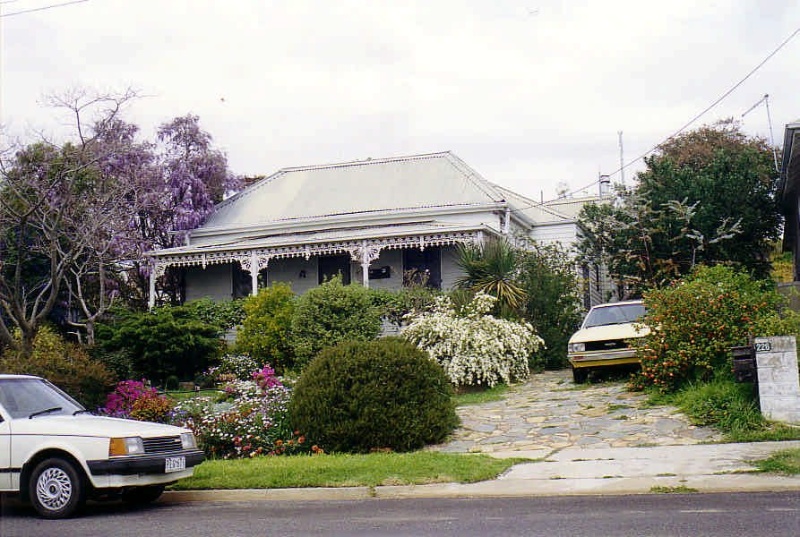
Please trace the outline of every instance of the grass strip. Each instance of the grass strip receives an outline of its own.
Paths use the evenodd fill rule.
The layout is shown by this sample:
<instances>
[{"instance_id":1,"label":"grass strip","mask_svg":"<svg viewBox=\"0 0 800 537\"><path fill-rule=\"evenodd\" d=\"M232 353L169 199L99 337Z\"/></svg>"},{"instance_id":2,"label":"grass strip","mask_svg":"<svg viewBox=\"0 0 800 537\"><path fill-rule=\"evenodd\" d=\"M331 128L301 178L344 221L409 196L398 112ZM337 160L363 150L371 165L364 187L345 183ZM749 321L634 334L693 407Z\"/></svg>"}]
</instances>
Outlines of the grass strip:
<instances>
[{"instance_id":1,"label":"grass strip","mask_svg":"<svg viewBox=\"0 0 800 537\"><path fill-rule=\"evenodd\" d=\"M508 392L509 386L505 384L498 384L489 388L480 387L476 389L471 389L455 395L454 398L456 406L472 405L498 401L503 400L504 396Z\"/></svg>"},{"instance_id":2,"label":"grass strip","mask_svg":"<svg viewBox=\"0 0 800 537\"><path fill-rule=\"evenodd\" d=\"M170 488L174 490L266 489L276 488L411 485L452 482L469 483L493 479L515 464L528 461L525 459L499 459L479 454L459 454L432 452L414 452L410 453L378 453L362 455L338 454L286 456L231 460L208 460L195 469L194 476L180 481Z\"/></svg>"},{"instance_id":3,"label":"grass strip","mask_svg":"<svg viewBox=\"0 0 800 537\"><path fill-rule=\"evenodd\" d=\"M795 448L776 452L773 455L766 459L754 462L755 466L762 472L777 473L787 475L796 475L800 474L800 448Z\"/></svg>"}]
</instances>

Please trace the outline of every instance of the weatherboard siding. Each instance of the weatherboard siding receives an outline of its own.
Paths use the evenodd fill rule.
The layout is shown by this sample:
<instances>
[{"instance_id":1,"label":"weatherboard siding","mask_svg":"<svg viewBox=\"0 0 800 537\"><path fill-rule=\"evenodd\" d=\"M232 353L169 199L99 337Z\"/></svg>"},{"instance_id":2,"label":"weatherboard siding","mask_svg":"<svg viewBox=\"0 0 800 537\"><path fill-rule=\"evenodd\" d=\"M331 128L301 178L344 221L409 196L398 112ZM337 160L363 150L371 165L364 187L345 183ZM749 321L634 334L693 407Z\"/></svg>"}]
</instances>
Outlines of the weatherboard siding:
<instances>
[{"instance_id":1,"label":"weatherboard siding","mask_svg":"<svg viewBox=\"0 0 800 537\"><path fill-rule=\"evenodd\" d=\"M232 264L222 264L220 265L210 265L204 269L201 267L187 267L185 277L185 294L187 302L204 298L209 298L215 301L232 300Z\"/></svg>"}]
</instances>

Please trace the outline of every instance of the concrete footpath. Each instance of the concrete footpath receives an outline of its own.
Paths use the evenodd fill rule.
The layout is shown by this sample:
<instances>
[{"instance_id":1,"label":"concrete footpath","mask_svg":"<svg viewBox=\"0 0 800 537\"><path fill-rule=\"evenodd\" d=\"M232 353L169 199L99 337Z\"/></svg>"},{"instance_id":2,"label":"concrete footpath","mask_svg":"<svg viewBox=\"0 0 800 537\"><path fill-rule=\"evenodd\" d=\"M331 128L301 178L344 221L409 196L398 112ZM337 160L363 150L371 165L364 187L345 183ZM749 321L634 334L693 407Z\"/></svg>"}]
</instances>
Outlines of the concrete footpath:
<instances>
[{"instance_id":1,"label":"concrete footpath","mask_svg":"<svg viewBox=\"0 0 800 537\"><path fill-rule=\"evenodd\" d=\"M785 476L757 473L750 461L763 459L780 450L800 447L800 441L780 442L587 449L583 448L570 448L554 451L544 456L539 452L515 452L493 453L492 456L534 458L539 460L518 464L495 480L469 484L448 483L427 485L329 488L210 491L172 491L165 493L161 502L284 500L302 501L321 500L353 500L366 499L511 497L567 495L634 494L681 492L729 492L800 491L800 476Z\"/></svg>"},{"instance_id":2,"label":"concrete footpath","mask_svg":"<svg viewBox=\"0 0 800 537\"><path fill-rule=\"evenodd\" d=\"M501 401L458 407L462 425L447 443L429 449L452 453L480 453L499 458L517 457L534 461L517 464L497 479L473 484L437 484L412 486L172 492L167 492L162 501L327 500L386 498L541 496L591 494L641 494L659 492L742 492L800 490L800 476L784 476L756 473L751 461L763 459L780 450L800 447L800 441L730 444L719 444L720 435L711 428L694 426L673 407L649 407L643 394L627 392L622 382L574 385L567 370L533 375L528 382L510 388Z\"/></svg>"}]
</instances>

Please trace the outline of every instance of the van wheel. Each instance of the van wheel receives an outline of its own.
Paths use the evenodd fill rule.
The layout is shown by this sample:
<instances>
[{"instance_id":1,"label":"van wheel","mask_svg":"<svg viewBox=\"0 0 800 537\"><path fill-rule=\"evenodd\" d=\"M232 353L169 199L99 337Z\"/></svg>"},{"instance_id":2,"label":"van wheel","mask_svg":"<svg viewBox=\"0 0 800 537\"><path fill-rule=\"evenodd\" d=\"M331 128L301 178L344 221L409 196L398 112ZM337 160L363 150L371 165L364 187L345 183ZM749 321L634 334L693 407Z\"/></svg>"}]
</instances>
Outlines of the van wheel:
<instances>
[{"instance_id":1,"label":"van wheel","mask_svg":"<svg viewBox=\"0 0 800 537\"><path fill-rule=\"evenodd\" d=\"M85 493L83 481L80 472L69 462L60 458L50 458L42 461L34 468L29 481L29 492L30 500L34 508L41 517L49 519L67 518L73 515L83 504L85 500Z\"/></svg>"},{"instance_id":2,"label":"van wheel","mask_svg":"<svg viewBox=\"0 0 800 537\"><path fill-rule=\"evenodd\" d=\"M575 384L582 384L587 381L589 372L588 368L572 368L573 379Z\"/></svg>"}]
</instances>

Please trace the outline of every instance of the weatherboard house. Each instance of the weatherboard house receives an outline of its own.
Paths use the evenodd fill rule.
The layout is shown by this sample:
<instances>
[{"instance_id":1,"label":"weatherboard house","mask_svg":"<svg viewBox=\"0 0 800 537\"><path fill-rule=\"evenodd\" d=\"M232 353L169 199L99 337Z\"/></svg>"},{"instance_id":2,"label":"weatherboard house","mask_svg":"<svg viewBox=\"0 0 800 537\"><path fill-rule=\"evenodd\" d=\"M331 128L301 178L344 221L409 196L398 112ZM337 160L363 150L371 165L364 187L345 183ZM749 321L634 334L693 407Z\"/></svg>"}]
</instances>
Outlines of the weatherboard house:
<instances>
[{"instance_id":1,"label":"weatherboard house","mask_svg":"<svg viewBox=\"0 0 800 537\"><path fill-rule=\"evenodd\" d=\"M358 282L370 288L397 289L416 280L438 288L451 289L461 274L457 264L457 245L479 243L490 237L527 237L543 243L559 242L569 247L577 239L576 210L591 198L559 200L541 204L488 181L451 152L435 153L281 169L219 204L202 226L190 232L185 246L151 252L150 306L155 304L155 279L167 270L183 270L184 296L187 301L207 297L220 301L258 293L258 289L276 282L288 282L296 293L302 293L339 273L345 283Z\"/></svg>"},{"instance_id":2,"label":"weatherboard house","mask_svg":"<svg viewBox=\"0 0 800 537\"><path fill-rule=\"evenodd\" d=\"M800 281L800 119L786 125L785 129L781 171L778 187L778 198L785 218L784 231L784 250L793 252L793 280L796 282Z\"/></svg>"}]
</instances>

